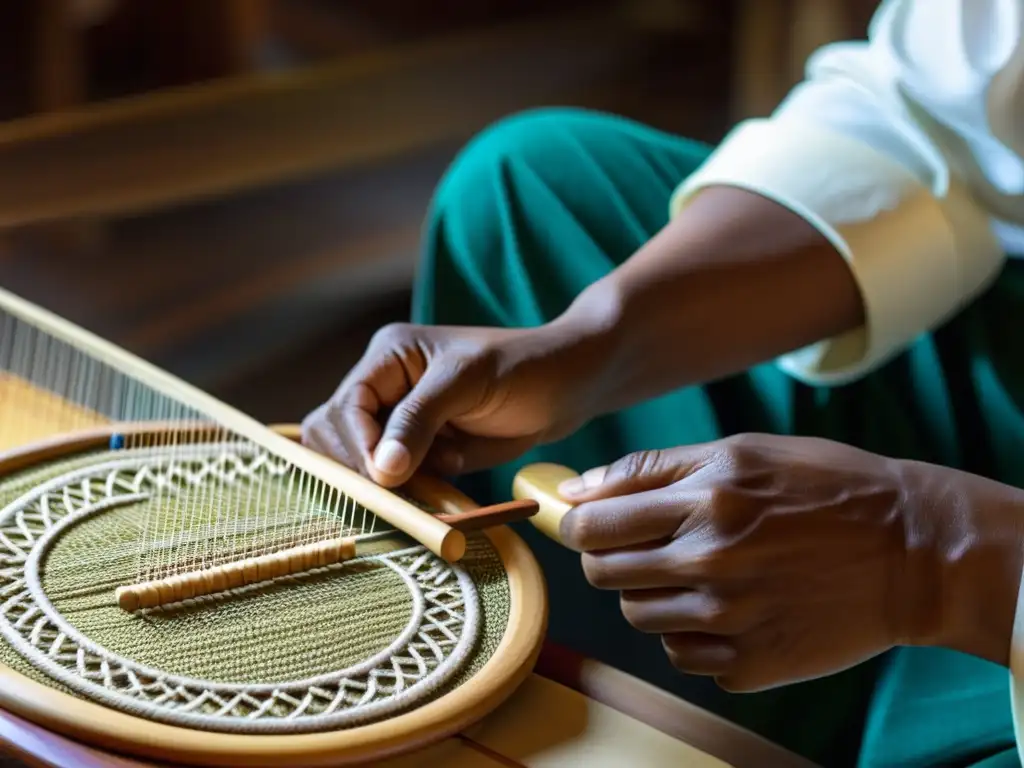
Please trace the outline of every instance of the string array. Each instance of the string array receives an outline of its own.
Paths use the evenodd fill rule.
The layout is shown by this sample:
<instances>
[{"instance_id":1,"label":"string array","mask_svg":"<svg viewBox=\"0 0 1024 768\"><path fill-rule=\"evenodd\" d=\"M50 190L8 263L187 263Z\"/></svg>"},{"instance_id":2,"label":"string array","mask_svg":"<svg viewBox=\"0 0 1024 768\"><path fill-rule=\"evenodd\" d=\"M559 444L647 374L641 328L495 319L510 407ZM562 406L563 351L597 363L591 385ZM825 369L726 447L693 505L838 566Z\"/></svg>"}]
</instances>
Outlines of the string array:
<instances>
[{"instance_id":1,"label":"string array","mask_svg":"<svg viewBox=\"0 0 1024 768\"><path fill-rule=\"evenodd\" d=\"M378 517L330 484L222 424L214 413L158 389L120 366L106 362L87 346L61 338L22 314L0 307L0 453L60 433L102 428L111 430L108 451L149 452L153 459L147 464L159 490L130 516L138 543L137 576L141 583L324 541L374 532ZM211 461L210 446L217 448Z\"/></svg>"}]
</instances>

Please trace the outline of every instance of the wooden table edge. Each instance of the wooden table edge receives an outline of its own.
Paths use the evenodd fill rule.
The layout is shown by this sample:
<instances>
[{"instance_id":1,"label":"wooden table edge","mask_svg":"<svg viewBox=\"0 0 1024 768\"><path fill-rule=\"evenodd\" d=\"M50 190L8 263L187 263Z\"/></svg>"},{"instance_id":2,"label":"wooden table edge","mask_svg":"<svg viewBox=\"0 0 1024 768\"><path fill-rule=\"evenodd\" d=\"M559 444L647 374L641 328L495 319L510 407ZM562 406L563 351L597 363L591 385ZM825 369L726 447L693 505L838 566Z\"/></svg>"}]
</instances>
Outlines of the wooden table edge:
<instances>
[{"instance_id":1,"label":"wooden table edge","mask_svg":"<svg viewBox=\"0 0 1024 768\"><path fill-rule=\"evenodd\" d=\"M545 644L534 670L537 674L574 690L625 715L629 716L727 763L735 768L816 768L816 764L748 730L640 679L551 642Z\"/></svg>"},{"instance_id":2,"label":"wooden table edge","mask_svg":"<svg viewBox=\"0 0 1024 768\"><path fill-rule=\"evenodd\" d=\"M628 674L555 644L545 643L533 672L562 685L692 746L737 768L815 768L813 763L771 742L756 734ZM170 764L138 760L130 757L107 753L43 728L8 712L0 709L0 756L8 756L34 768L54 768L71 765L81 768L170 768Z\"/></svg>"}]
</instances>

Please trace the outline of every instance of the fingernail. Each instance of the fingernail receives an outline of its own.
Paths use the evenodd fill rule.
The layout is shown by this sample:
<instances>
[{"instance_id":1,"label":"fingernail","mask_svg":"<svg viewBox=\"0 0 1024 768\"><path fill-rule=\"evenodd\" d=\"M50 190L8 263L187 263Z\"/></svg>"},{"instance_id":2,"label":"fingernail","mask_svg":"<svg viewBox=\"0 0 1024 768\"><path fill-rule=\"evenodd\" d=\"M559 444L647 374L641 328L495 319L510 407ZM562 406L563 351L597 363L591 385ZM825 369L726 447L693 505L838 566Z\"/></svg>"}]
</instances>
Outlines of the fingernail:
<instances>
[{"instance_id":1,"label":"fingernail","mask_svg":"<svg viewBox=\"0 0 1024 768\"><path fill-rule=\"evenodd\" d=\"M572 496L581 493L584 489L584 484L581 477L576 477L564 481L558 485L558 493L565 496Z\"/></svg>"},{"instance_id":2,"label":"fingernail","mask_svg":"<svg viewBox=\"0 0 1024 768\"><path fill-rule=\"evenodd\" d=\"M585 490L591 490L596 488L603 484L607 473L607 466L601 466L585 471L582 476L583 483Z\"/></svg>"},{"instance_id":3,"label":"fingernail","mask_svg":"<svg viewBox=\"0 0 1024 768\"><path fill-rule=\"evenodd\" d=\"M576 495L592 490L600 486L604 481L607 471L607 467L601 466L586 471L579 477L567 480L560 484L558 489L560 494L569 496Z\"/></svg>"},{"instance_id":4,"label":"fingernail","mask_svg":"<svg viewBox=\"0 0 1024 768\"><path fill-rule=\"evenodd\" d=\"M411 456L407 448L397 440L389 439L382 442L377 448L374 455L374 464L381 473L392 475L399 475L406 471L411 461Z\"/></svg>"}]
</instances>

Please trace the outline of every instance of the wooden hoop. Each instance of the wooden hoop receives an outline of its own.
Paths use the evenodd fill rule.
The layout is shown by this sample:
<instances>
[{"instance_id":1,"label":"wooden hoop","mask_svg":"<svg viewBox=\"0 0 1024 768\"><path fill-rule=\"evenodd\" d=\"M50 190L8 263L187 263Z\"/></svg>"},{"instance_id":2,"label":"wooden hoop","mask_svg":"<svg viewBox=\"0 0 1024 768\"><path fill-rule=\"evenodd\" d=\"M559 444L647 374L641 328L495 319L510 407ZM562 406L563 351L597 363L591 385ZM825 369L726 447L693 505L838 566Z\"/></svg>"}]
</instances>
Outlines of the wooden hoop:
<instances>
[{"instance_id":1,"label":"wooden hoop","mask_svg":"<svg viewBox=\"0 0 1024 768\"><path fill-rule=\"evenodd\" d=\"M449 694L396 717L343 731L293 735L241 735L199 731L150 721L71 696L36 682L0 663L0 707L50 730L106 750L174 763L225 766L334 766L360 764L413 751L456 734L487 715L509 697L530 673L540 652L547 624L547 593L541 570L526 544L506 526L484 531L509 575L510 607L506 631L493 655L476 674ZM0 476L50 460L105 446L113 433L124 433L124 428L115 426L66 435L0 454ZM446 483L431 480L406 486L423 502L447 511L470 511L477 505ZM294 439L299 428L279 425L274 431Z\"/></svg>"}]
</instances>

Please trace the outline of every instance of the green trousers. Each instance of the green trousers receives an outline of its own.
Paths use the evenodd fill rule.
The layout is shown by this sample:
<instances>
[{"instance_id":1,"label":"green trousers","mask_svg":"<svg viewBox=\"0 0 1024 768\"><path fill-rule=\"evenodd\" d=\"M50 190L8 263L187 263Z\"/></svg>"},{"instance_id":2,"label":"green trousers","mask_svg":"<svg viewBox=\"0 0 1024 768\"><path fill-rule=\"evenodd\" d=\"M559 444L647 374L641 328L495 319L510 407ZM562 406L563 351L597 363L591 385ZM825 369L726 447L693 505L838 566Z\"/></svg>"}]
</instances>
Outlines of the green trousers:
<instances>
[{"instance_id":1,"label":"green trousers","mask_svg":"<svg viewBox=\"0 0 1024 768\"><path fill-rule=\"evenodd\" d=\"M414 321L424 323L521 327L539 325L561 313L581 290L619 265L666 223L670 192L706 157L709 147L611 116L572 110L541 110L506 119L481 134L461 153L439 186L430 213L414 304ZM1015 325L1024 315L1024 264L1010 264L994 288L945 327L921 339L898 359L857 383L837 388L813 388L797 383L769 363L711 385L686 388L592 422L564 441L537 449L514 464L464 479L465 489L481 500L507 500L514 471L526 461L555 461L583 470L633 451L711 440L742 430L823 436L884 454L963 468L1017 485L1024 483L1024 358L1015 347ZM708 680L679 674L667 663L658 639L634 631L620 615L617 595L588 587L576 557L525 527L520 529L541 561L550 586L551 638L687 698L827 766L1016 766L1006 670L975 658L936 649L900 649L836 676L757 694L729 695Z\"/></svg>"}]
</instances>

